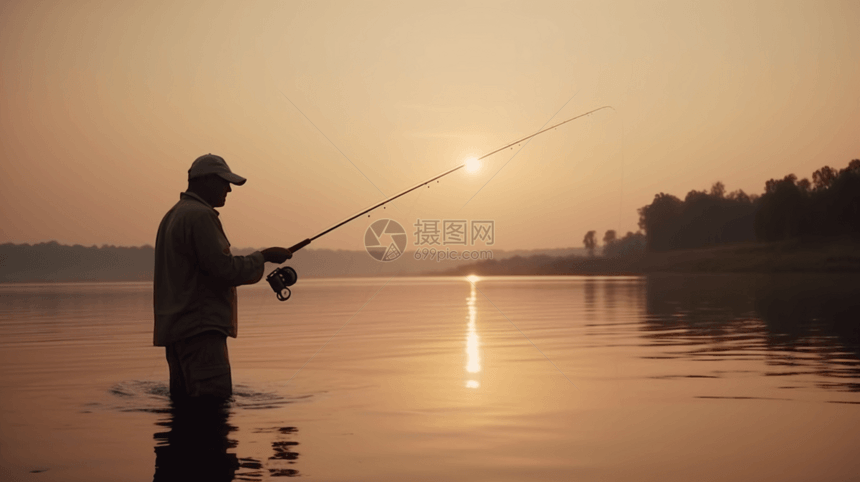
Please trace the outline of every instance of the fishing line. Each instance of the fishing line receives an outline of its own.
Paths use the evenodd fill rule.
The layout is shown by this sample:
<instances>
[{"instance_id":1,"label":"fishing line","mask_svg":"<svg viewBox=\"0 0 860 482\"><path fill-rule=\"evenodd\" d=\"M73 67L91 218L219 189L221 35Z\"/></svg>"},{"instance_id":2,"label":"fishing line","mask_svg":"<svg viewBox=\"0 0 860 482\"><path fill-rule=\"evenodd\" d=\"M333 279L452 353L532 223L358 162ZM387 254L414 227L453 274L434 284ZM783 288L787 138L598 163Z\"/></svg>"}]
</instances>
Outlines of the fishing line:
<instances>
[{"instance_id":1,"label":"fishing line","mask_svg":"<svg viewBox=\"0 0 860 482\"><path fill-rule=\"evenodd\" d=\"M414 186L371 206L317 234L300 242L289 248L290 252L295 252L310 244L314 240L340 227L393 201L417 189L440 179L467 166L468 163L463 163ZM289 298L289 294L283 298L282 293L290 291L287 287L295 283L297 279L295 271L288 267L275 269L267 278L273 290L278 294L278 298L283 301ZM571 118L546 128L542 128L536 132L481 156L475 161L480 161L506 149L531 139L543 133L573 121L604 109L616 110L611 106L606 105ZM390 277L335 333L288 379L286 383L290 382L344 329L391 281L397 274ZM475 286L474 282L470 281L475 288L531 345L541 353L572 386L577 387L568 376L503 312L499 308L485 293ZM466 204L485 186L526 146L522 146L470 199ZM547 122L548 124L576 95L575 93ZM352 163L346 155L338 148L339 152ZM622 146L622 177L623 175L623 144ZM294 103L281 92L284 96L298 110ZM622 124L622 137L623 135L623 122ZM323 134L327 140L332 141ZM306 116L304 117L313 124Z\"/></svg>"},{"instance_id":2,"label":"fishing line","mask_svg":"<svg viewBox=\"0 0 860 482\"><path fill-rule=\"evenodd\" d=\"M295 252L310 244L313 241L361 216L387 204L392 201L401 197L419 188L429 184L441 178L466 167L468 163L463 163L401 192L373 205L317 234L298 243L289 248L290 252ZM604 109L614 109L610 106L603 106L598 108L576 116L522 138L488 153L476 159L476 161L480 161L501 151L546 132L573 121Z\"/></svg>"},{"instance_id":3,"label":"fishing line","mask_svg":"<svg viewBox=\"0 0 860 482\"><path fill-rule=\"evenodd\" d=\"M331 145L361 174L381 194L385 197L385 193L374 183L368 177L362 170L357 167L353 161L330 139L326 136L322 130L301 111L280 89L279 91L304 118L310 122Z\"/></svg>"},{"instance_id":4,"label":"fishing line","mask_svg":"<svg viewBox=\"0 0 860 482\"><path fill-rule=\"evenodd\" d=\"M514 155L509 158L501 167L468 199L463 205L460 209L464 208L489 182L493 180L498 173L506 167L508 163L520 153L528 144L531 140L529 139L525 146L521 146ZM540 127L542 129L558 115L571 100L578 95L579 91L577 91L550 119L546 121L544 125Z\"/></svg>"},{"instance_id":5,"label":"fishing line","mask_svg":"<svg viewBox=\"0 0 860 482\"><path fill-rule=\"evenodd\" d=\"M417 189L440 179L467 166L467 163L463 163L401 192L369 207L323 231L310 238L304 240L289 248L290 252L295 252L310 244L314 240L332 231L401 197ZM295 271L288 267L275 269L267 278L274 291L278 294L278 298L283 301L289 298L289 293L283 298L282 293L289 292L288 287L295 283L297 279ZM315 353L288 379L286 383L290 382L350 323L352 319L368 305L391 281L397 275L395 274L387 280ZM539 131L485 154L476 160L479 161L489 157L501 151L531 139L543 133L598 111L609 108L615 110L610 106L604 106L576 116L546 128L542 127ZM497 311L533 346L575 387L576 386L564 372L519 329L479 288L478 290L486 300L490 302ZM559 113L577 94L573 95L553 117ZM506 163L495 174L505 167ZM516 156L515 153L508 162ZM297 110L299 109L290 101ZM552 117L547 122L551 121Z\"/></svg>"},{"instance_id":6,"label":"fishing line","mask_svg":"<svg viewBox=\"0 0 860 482\"><path fill-rule=\"evenodd\" d=\"M474 280L468 279L469 283L483 296L485 300L491 304L495 310L505 318L547 361L575 388L579 388L560 368L556 363L543 352L513 321L479 288ZM623 203L623 183L624 165L623 148L624 144L623 137L624 132L623 127L623 119L620 119L621 123L621 170L620 197L618 223L620 227L621 210ZM504 167L526 147L531 139L525 145L521 146L514 155L510 157L506 163L494 173L492 177L477 191L473 195L461 208L465 207ZM544 125L550 122L573 98L572 96L565 105L554 114ZM616 112L617 112L613 107L607 106ZM551 126L549 129L555 128Z\"/></svg>"},{"instance_id":7,"label":"fishing line","mask_svg":"<svg viewBox=\"0 0 860 482\"><path fill-rule=\"evenodd\" d=\"M617 222L619 229L621 226L621 219L623 207L624 174L624 131L623 118L619 114L619 119L621 126L621 144L620 148L621 166L621 179L619 185L620 186L619 193L619 210ZM620 232L619 232L617 236L620 236Z\"/></svg>"},{"instance_id":8,"label":"fishing line","mask_svg":"<svg viewBox=\"0 0 860 482\"><path fill-rule=\"evenodd\" d=\"M298 243L287 249L293 254L308 245L313 241L338 228L421 187L426 186L441 178L466 167L471 162L478 162L499 152L533 138L541 134L573 121L604 109L615 109L607 105L586 112L524 137L490 152L474 160L469 161L446 171L373 205L317 234ZM297 273L289 266L278 268L271 272L266 279L272 289L277 295L279 300L286 301L290 296L289 287L297 282Z\"/></svg>"}]
</instances>

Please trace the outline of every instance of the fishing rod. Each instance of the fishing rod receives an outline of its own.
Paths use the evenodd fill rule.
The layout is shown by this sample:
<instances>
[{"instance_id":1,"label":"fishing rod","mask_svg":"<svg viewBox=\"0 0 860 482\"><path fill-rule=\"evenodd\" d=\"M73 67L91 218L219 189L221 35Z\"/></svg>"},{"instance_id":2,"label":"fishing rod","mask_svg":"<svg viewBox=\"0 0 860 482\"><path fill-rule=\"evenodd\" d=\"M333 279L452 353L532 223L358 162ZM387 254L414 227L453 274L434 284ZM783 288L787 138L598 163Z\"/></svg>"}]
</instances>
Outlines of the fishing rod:
<instances>
[{"instance_id":1,"label":"fishing rod","mask_svg":"<svg viewBox=\"0 0 860 482\"><path fill-rule=\"evenodd\" d=\"M476 163L501 151L563 125L601 110L609 108L614 110L614 108L607 105L592 110L576 116L527 136L490 152L476 159L468 161L433 177L375 204L329 228L288 248L289 252L294 253L308 245L313 241L338 228L423 186L468 166L472 162ZM267 277L268 282L277 295L279 300L286 301L292 295L288 288L297 282L297 273L292 267L280 267L271 272Z\"/></svg>"}]
</instances>

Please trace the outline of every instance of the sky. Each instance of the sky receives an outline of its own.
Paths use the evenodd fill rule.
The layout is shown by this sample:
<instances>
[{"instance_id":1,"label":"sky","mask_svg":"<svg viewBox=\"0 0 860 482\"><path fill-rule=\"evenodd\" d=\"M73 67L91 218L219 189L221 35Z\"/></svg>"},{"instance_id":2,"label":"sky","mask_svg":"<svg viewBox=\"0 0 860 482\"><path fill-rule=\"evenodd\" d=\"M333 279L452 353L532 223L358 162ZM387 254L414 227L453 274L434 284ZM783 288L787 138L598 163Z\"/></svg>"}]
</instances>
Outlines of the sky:
<instances>
[{"instance_id":1,"label":"sky","mask_svg":"<svg viewBox=\"0 0 860 482\"><path fill-rule=\"evenodd\" d=\"M34 243L53 240L68 244L154 245L158 223L187 186L187 171L195 157L211 152L222 156L248 183L234 189L219 212L233 247L288 246L313 235L372 204L443 171L550 125L604 105L612 106L485 159L477 173L458 172L313 242L312 248L362 249L366 227L375 219L395 218L412 236L416 220L494 220L496 249L580 248L587 230L637 231L637 208L650 203L658 191L682 196L722 180L728 190L762 193L765 181L792 173L803 179L825 164L841 169L860 154L860 2L596 2L458 2L1 2L0 18L0 243Z\"/></svg>"}]
</instances>

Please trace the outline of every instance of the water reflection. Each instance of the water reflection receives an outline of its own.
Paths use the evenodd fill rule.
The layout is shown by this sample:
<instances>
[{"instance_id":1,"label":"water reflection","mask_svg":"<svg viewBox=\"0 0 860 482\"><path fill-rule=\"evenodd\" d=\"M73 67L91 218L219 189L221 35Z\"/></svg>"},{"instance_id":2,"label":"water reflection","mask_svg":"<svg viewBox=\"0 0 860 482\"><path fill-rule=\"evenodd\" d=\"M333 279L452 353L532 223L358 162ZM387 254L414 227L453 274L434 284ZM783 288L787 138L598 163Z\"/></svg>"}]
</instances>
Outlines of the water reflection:
<instances>
[{"instance_id":1,"label":"water reflection","mask_svg":"<svg viewBox=\"0 0 860 482\"><path fill-rule=\"evenodd\" d=\"M595 279L589 276L585 280L584 293L585 313L587 321L594 321L596 312L596 289L597 285Z\"/></svg>"},{"instance_id":2,"label":"water reflection","mask_svg":"<svg viewBox=\"0 0 860 482\"><path fill-rule=\"evenodd\" d=\"M480 382L477 378L477 374L481 371L479 347L479 338L476 329L476 302L477 298L476 293L476 284L480 278L476 276L472 275L466 278L470 285L470 295L467 299L468 314L467 317L466 354L466 370L469 375L466 384L466 388L480 388Z\"/></svg>"},{"instance_id":3,"label":"water reflection","mask_svg":"<svg viewBox=\"0 0 860 482\"><path fill-rule=\"evenodd\" d=\"M676 276L672 275L649 276L646 283L647 313L644 328L649 343L663 348L664 355L660 357L701 361L762 360L767 368L764 377L785 377L781 388L797 388L810 383L817 387L854 392L860 391L860 322L860 289L856 275L779 274L775 275Z\"/></svg>"},{"instance_id":4,"label":"water reflection","mask_svg":"<svg viewBox=\"0 0 860 482\"><path fill-rule=\"evenodd\" d=\"M231 414L229 405L223 404L197 404L192 406L171 405L167 418L158 422L158 426L169 430L154 433L156 456L154 482L199 480L212 481L262 481L265 477L298 476L300 472L292 467L299 455L294 449L299 443L288 439L297 431L295 427L284 427L254 430L254 433L273 433L276 439L270 443L274 454L265 461L250 457L239 458L233 451L239 443L229 435L238 429L228 422Z\"/></svg>"},{"instance_id":5,"label":"water reflection","mask_svg":"<svg viewBox=\"0 0 860 482\"><path fill-rule=\"evenodd\" d=\"M170 429L166 432L157 432L154 436L156 443L155 449L156 457L154 481L206 480L219 481L232 481L240 464L235 454L228 453L228 449L235 448L237 444L235 440L228 438L229 433L235 431L236 427L228 424L229 412L224 405L207 404L196 407L182 406L172 406L169 419L156 424Z\"/></svg>"}]
</instances>

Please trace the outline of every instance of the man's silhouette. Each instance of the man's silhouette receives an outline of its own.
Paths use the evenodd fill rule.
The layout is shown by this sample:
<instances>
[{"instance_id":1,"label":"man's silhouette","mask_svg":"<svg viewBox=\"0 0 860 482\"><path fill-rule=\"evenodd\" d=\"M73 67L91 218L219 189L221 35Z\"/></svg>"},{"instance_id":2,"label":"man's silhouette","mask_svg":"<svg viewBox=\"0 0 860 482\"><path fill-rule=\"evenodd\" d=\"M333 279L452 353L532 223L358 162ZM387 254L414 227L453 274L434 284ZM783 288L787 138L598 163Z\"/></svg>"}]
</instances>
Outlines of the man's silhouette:
<instances>
[{"instance_id":1,"label":"man's silhouette","mask_svg":"<svg viewBox=\"0 0 860 482\"><path fill-rule=\"evenodd\" d=\"M223 158L209 153L196 159L189 170L187 191L180 194L180 199L164 217L159 227L156 241L154 280L154 346L165 346L170 375L170 395L175 402L207 400L224 401L232 396L232 384L226 337L237 337L237 301L236 286L257 283L263 276L265 262L282 263L291 257L291 252L285 248L273 247L244 256L233 256L215 207L223 207L232 184L243 185L246 179L233 173Z\"/></svg>"}]
</instances>

